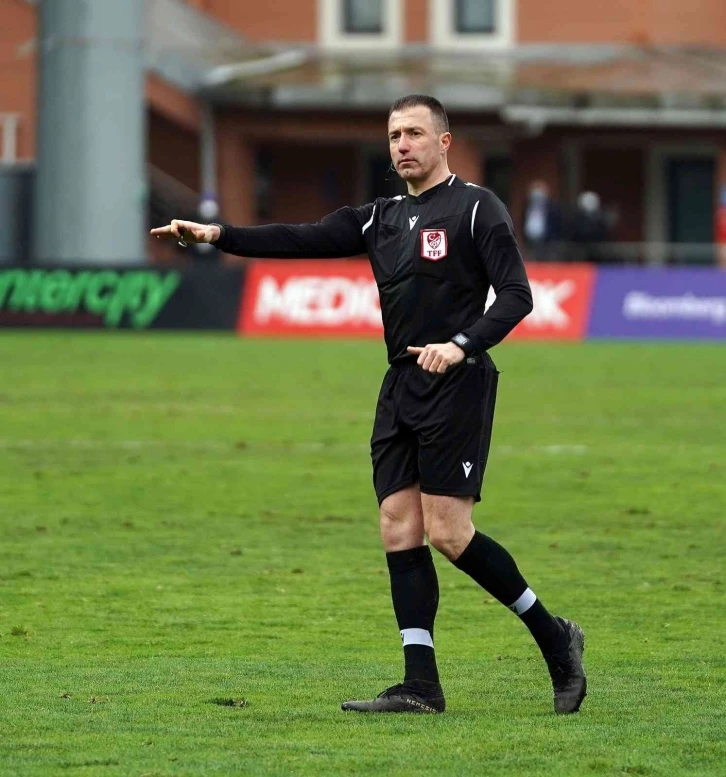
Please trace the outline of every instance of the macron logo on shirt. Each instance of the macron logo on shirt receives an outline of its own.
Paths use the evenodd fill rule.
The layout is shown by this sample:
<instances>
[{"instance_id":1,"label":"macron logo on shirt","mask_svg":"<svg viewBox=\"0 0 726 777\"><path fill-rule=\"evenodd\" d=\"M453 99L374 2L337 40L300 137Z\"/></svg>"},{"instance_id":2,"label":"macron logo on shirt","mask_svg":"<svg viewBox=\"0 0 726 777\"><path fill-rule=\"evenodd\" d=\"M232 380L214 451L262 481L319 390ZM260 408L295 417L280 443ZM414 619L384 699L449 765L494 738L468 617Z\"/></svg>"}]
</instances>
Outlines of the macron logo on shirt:
<instances>
[{"instance_id":1,"label":"macron logo on shirt","mask_svg":"<svg viewBox=\"0 0 726 777\"><path fill-rule=\"evenodd\" d=\"M410 228L410 232L413 229L415 224L418 219L418 215L414 217L409 217Z\"/></svg>"}]
</instances>

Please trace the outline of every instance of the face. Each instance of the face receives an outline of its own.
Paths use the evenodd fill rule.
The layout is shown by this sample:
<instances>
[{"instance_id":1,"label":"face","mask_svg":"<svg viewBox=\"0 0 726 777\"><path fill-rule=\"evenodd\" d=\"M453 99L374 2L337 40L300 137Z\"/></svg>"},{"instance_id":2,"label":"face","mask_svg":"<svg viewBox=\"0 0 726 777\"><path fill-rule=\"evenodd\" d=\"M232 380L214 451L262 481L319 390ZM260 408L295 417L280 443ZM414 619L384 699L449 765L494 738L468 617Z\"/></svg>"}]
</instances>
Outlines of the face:
<instances>
[{"instance_id":1,"label":"face","mask_svg":"<svg viewBox=\"0 0 726 777\"><path fill-rule=\"evenodd\" d=\"M537 180L532 182L530 186L530 195L535 198L542 199L546 199L549 195L549 186L543 181Z\"/></svg>"},{"instance_id":2,"label":"face","mask_svg":"<svg viewBox=\"0 0 726 777\"><path fill-rule=\"evenodd\" d=\"M443 162L443 156L450 144L451 136L448 132L439 134L430 110L425 106L416 106L391 113L388 124L388 134L391 158L395 169L401 178L408 181L424 180L437 170Z\"/></svg>"}]
</instances>

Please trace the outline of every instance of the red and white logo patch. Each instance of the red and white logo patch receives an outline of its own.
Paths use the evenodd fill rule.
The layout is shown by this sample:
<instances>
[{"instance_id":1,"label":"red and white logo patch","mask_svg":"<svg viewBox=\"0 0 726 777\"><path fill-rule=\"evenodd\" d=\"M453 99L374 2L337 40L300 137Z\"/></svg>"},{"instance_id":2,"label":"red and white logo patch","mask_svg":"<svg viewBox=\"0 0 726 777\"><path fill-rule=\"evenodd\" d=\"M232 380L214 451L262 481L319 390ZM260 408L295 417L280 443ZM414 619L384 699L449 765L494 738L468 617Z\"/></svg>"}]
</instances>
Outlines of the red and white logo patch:
<instances>
[{"instance_id":1,"label":"red and white logo patch","mask_svg":"<svg viewBox=\"0 0 726 777\"><path fill-rule=\"evenodd\" d=\"M447 256L448 248L448 243L447 234L445 229L433 229L429 230L425 229L421 231L421 257L431 261L438 261Z\"/></svg>"}]
</instances>

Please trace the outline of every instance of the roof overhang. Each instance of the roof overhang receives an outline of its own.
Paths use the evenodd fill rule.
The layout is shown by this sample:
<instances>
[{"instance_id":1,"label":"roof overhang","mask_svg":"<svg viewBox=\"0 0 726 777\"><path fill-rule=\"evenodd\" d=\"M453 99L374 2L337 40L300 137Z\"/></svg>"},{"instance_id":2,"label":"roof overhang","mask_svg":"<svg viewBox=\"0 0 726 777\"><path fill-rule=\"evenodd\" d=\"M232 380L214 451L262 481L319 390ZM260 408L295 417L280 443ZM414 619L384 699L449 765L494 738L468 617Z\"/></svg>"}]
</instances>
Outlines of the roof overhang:
<instances>
[{"instance_id":1,"label":"roof overhang","mask_svg":"<svg viewBox=\"0 0 726 777\"><path fill-rule=\"evenodd\" d=\"M243 61L210 72L201 80L199 92L212 102L286 110L332 109L357 111L386 109L401 94L424 92L438 97L450 112L493 113L506 123L524 123L536 128L550 123L572 125L726 127L726 52L708 49L619 46L563 46L519 45L505 51L479 54L435 50L425 46L411 46L389 52L328 52L315 48L290 50L261 59Z\"/></svg>"},{"instance_id":2,"label":"roof overhang","mask_svg":"<svg viewBox=\"0 0 726 777\"><path fill-rule=\"evenodd\" d=\"M307 110L382 111L404 93L428 93L440 99L450 113L486 114L503 124L525 125L528 131L537 131L548 125L726 128L726 50L688 47L650 47L630 45L519 45L491 52L460 52L416 44L389 50L329 51L316 46L262 45L249 42L236 32L178 0L150 0L146 3L145 44L147 68L178 88L210 102L282 111Z\"/></svg>"}]
</instances>

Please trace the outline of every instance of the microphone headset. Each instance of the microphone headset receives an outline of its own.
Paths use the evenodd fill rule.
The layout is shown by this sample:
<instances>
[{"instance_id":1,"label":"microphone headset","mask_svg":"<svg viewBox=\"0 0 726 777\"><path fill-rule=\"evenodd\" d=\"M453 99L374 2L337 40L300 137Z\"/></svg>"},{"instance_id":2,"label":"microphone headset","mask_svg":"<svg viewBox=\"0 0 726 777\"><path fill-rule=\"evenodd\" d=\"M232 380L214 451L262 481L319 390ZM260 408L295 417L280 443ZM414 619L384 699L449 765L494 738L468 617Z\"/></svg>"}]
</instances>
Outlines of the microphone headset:
<instances>
[{"instance_id":1,"label":"microphone headset","mask_svg":"<svg viewBox=\"0 0 726 777\"><path fill-rule=\"evenodd\" d=\"M395 169L393 163L391 162L384 176L384 180L387 181L396 180L399 176ZM393 173L393 175L390 174Z\"/></svg>"}]
</instances>

